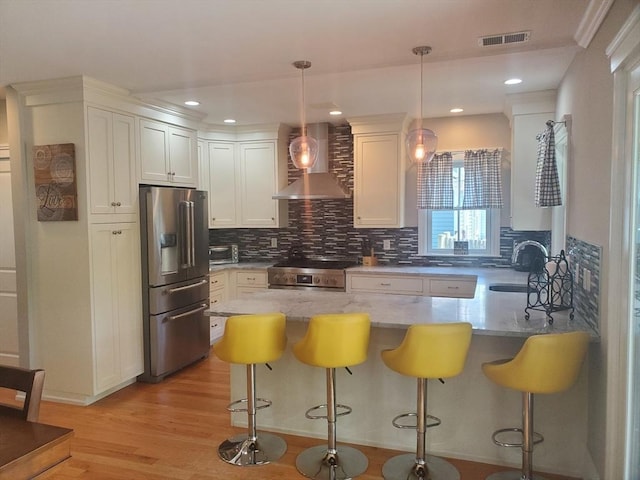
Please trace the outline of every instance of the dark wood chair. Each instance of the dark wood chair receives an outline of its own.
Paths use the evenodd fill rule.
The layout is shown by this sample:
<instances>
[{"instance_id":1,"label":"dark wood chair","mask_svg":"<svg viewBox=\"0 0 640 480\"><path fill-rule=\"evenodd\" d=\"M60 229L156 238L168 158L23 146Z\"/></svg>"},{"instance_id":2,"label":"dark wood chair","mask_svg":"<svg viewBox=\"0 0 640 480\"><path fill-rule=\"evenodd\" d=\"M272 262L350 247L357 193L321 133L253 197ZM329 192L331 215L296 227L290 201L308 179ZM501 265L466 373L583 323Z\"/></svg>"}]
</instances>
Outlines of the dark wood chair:
<instances>
[{"instance_id":1,"label":"dark wood chair","mask_svg":"<svg viewBox=\"0 0 640 480\"><path fill-rule=\"evenodd\" d=\"M24 401L22 406L14 405L9 405L0 403L0 415L9 415L24 419L31 422L37 422L39 415L40 403L43 390L45 372L41 369L32 370L16 367L0 366L0 387L15 390L19 392L24 392L25 396Z\"/></svg>"}]
</instances>

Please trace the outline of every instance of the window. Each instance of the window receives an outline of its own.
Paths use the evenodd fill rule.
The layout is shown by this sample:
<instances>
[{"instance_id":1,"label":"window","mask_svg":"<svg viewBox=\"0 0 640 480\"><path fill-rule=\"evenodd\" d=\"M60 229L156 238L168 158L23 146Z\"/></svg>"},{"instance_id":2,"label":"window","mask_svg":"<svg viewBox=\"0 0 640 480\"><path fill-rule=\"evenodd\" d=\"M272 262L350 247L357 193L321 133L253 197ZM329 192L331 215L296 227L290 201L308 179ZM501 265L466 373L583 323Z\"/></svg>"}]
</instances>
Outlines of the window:
<instances>
[{"instance_id":1,"label":"window","mask_svg":"<svg viewBox=\"0 0 640 480\"><path fill-rule=\"evenodd\" d=\"M453 189L453 200L454 208L450 210L419 210L419 255L454 255L454 241L468 241L468 255L499 256L500 209L461 209L464 196L464 154L456 152L453 156L453 169L452 173Z\"/></svg>"}]
</instances>

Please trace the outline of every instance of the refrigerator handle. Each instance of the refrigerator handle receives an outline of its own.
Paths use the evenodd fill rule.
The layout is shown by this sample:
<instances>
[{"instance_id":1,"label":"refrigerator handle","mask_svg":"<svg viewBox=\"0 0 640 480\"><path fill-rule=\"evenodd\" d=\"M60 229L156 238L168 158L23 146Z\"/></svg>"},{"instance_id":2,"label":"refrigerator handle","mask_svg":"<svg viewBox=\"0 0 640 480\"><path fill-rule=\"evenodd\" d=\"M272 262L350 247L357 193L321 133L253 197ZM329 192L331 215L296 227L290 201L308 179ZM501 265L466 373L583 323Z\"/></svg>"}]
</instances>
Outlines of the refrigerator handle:
<instances>
[{"instance_id":1,"label":"refrigerator handle","mask_svg":"<svg viewBox=\"0 0 640 480\"><path fill-rule=\"evenodd\" d=\"M193 201L189 201L187 206L188 218L187 232L188 238L188 267L195 267L195 217L194 215L195 205Z\"/></svg>"},{"instance_id":2,"label":"refrigerator handle","mask_svg":"<svg viewBox=\"0 0 640 480\"><path fill-rule=\"evenodd\" d=\"M195 235L194 230L194 202L190 201L182 201L180 204L180 219L182 236L181 249L181 267L186 268L195 267L195 248L194 239Z\"/></svg>"}]
</instances>

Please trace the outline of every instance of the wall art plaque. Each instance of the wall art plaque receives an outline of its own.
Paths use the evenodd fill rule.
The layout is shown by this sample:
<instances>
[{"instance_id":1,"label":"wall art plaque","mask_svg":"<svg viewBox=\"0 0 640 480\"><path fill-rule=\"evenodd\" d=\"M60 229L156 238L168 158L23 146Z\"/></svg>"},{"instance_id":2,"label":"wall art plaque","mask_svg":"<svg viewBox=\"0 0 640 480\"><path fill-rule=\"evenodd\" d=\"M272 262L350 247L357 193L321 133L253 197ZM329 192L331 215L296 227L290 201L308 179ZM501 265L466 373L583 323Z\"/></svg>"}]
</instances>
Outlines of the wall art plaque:
<instances>
[{"instance_id":1,"label":"wall art plaque","mask_svg":"<svg viewBox=\"0 0 640 480\"><path fill-rule=\"evenodd\" d=\"M76 178L75 169L75 151L74 144L58 144L54 145L33 146L33 154L36 196L38 201L37 216L37 221L69 221L78 219Z\"/></svg>"}]
</instances>

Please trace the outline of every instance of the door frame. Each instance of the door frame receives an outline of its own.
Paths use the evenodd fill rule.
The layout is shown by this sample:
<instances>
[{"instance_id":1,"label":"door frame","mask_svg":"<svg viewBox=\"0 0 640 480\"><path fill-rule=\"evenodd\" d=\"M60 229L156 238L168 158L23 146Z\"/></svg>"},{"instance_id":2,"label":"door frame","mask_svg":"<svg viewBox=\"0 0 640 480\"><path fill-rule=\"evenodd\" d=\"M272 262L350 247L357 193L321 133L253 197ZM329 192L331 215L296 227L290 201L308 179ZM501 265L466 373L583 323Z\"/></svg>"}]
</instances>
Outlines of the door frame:
<instances>
[{"instance_id":1,"label":"door frame","mask_svg":"<svg viewBox=\"0 0 640 480\"><path fill-rule=\"evenodd\" d=\"M632 138L632 97L628 91L632 71L640 66L640 40L637 35L640 25L640 4L634 10L606 50L614 80L613 130L612 149L609 256L610 260L608 290L617 294L609 296L607 304L607 331L606 335L607 349L606 439L607 451L604 478L624 478L626 455L628 402L630 357L629 344L631 305L630 288L619 288L629 284L632 273L631 261L633 252L632 243L633 238L632 225L634 185Z\"/></svg>"}]
</instances>

